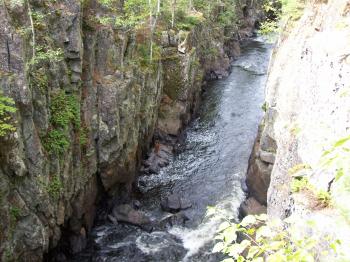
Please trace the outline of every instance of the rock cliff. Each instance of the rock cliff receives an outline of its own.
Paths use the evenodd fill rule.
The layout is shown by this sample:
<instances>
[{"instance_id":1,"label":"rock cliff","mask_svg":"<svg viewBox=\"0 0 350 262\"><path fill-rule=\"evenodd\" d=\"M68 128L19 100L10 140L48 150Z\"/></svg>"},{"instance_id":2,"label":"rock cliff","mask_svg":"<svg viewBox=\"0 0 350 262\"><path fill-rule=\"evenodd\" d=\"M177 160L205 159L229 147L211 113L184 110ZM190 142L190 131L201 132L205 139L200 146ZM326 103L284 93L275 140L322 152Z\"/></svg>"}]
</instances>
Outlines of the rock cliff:
<instances>
[{"instance_id":1,"label":"rock cliff","mask_svg":"<svg viewBox=\"0 0 350 262\"><path fill-rule=\"evenodd\" d=\"M250 190L250 195L263 205L267 205L267 211L270 218L277 217L282 219L295 215L304 223L308 219L314 219L318 228L323 232L327 231L341 239L348 230L343 227L334 227L338 220L339 210L336 204L330 207L325 202L321 195L313 196L309 193L297 192L293 188L293 179L299 176L308 178L310 187L315 192L327 192L333 196L337 194L333 188L335 184L334 172L330 172L320 164L322 157L332 144L336 141L349 135L350 121L349 106L350 102L349 89L350 72L349 49L350 23L349 2L338 0L329 1L313 1L306 5L300 20L287 23L273 54L266 90L266 113L261 126L261 131L257 139L250 161L250 165L247 176L247 183ZM319 260L329 261L326 256ZM260 209L255 207L255 211L259 213Z\"/></svg>"},{"instance_id":2,"label":"rock cliff","mask_svg":"<svg viewBox=\"0 0 350 262\"><path fill-rule=\"evenodd\" d=\"M162 136L177 136L188 122L198 103L203 79L218 78L225 76L229 70L231 58L239 54L239 39L250 34L258 16L257 7L248 1L237 8L237 14L241 22L239 28L229 30L204 22L186 31L163 30L159 40L159 59L150 65L145 63L143 45L150 28L144 27L131 30L120 29L102 22L97 19L109 14L110 10L96 1L48 1L42 0L20 1L5 0L0 5L0 87L3 94L14 99L17 110L12 117L16 132L0 138L0 254L2 261L41 261L44 254L57 245L64 231L68 236L68 245L72 253L78 252L84 247L87 235L93 224L96 206L102 193L127 199L144 153L150 148L155 131Z\"/></svg>"}]
</instances>

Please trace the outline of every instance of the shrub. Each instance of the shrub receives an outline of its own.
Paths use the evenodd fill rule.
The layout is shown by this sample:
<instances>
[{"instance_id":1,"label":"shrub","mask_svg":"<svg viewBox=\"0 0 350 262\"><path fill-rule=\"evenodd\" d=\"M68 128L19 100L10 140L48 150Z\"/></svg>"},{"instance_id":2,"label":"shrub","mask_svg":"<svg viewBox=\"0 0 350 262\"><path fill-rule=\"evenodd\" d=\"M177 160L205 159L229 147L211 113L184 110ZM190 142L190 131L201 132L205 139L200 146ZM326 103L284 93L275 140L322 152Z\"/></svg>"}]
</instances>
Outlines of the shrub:
<instances>
[{"instance_id":1,"label":"shrub","mask_svg":"<svg viewBox=\"0 0 350 262\"><path fill-rule=\"evenodd\" d=\"M52 177L49 183L46 187L46 190L51 197L55 199L58 199L60 195L63 188L63 185L58 175L56 175Z\"/></svg>"},{"instance_id":2,"label":"shrub","mask_svg":"<svg viewBox=\"0 0 350 262\"><path fill-rule=\"evenodd\" d=\"M44 147L48 152L53 153L57 155L62 155L68 148L70 144L67 136L65 132L61 130L53 129L55 130L50 130L44 139Z\"/></svg>"},{"instance_id":3,"label":"shrub","mask_svg":"<svg viewBox=\"0 0 350 262\"><path fill-rule=\"evenodd\" d=\"M64 90L60 90L59 92L53 95L51 100L50 107L51 116L50 117L50 121L51 129L43 139L44 143L44 147L48 152L57 154L58 155L62 155L66 151L70 144L69 139L68 133L69 125L73 124L74 129L79 130L81 125L80 116L80 105L77 96L73 95L69 95L64 92Z\"/></svg>"},{"instance_id":4,"label":"shrub","mask_svg":"<svg viewBox=\"0 0 350 262\"><path fill-rule=\"evenodd\" d=\"M11 118L11 114L16 112L16 108L14 107L15 103L13 99L9 97L3 95L3 94L0 90L0 137L4 136L16 130L15 126L12 123Z\"/></svg>"},{"instance_id":5,"label":"shrub","mask_svg":"<svg viewBox=\"0 0 350 262\"><path fill-rule=\"evenodd\" d=\"M239 223L235 223L227 219L219 226L215 239L218 240L212 251L215 253L220 252L228 257L222 261L228 262L241 261L239 262L250 261L254 262L273 261L288 261L292 262L309 261L314 261L317 256L316 246L321 243L326 243L324 252L335 248L339 241L334 241L328 236L321 236L321 234L315 234L312 236L305 234L299 234L298 229L292 226L291 222L287 221L280 221L268 222L265 214L257 216L248 215ZM312 227L312 221L307 225Z\"/></svg>"}]
</instances>

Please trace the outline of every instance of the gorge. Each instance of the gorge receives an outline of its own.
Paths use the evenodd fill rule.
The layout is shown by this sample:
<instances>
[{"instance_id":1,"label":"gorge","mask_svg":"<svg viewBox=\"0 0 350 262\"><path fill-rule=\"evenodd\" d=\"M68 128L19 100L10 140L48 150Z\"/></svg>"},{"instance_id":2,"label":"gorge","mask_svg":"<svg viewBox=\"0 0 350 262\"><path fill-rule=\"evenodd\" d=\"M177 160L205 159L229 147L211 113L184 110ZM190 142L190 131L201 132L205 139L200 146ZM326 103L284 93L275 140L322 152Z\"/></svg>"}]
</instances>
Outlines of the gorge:
<instances>
[{"instance_id":1,"label":"gorge","mask_svg":"<svg viewBox=\"0 0 350 262\"><path fill-rule=\"evenodd\" d=\"M208 207L215 206L228 217L228 223L239 222L243 216L267 213L270 221L281 219L284 232L290 228L303 239L319 238L307 251L295 245L288 251L293 235L277 249L254 253L268 261L348 261L350 205L348 205L350 173L349 138L350 19L349 2L342 0L315 1L185 0L68 0L62 1L40 0L3 0L0 7L0 261L220 261L226 258L252 262L246 245L240 252L229 252L223 247L212 252L221 222L204 216ZM272 31L279 36L275 44L269 44L270 39L256 35L258 26L261 32ZM231 250L246 242L231 236Z\"/></svg>"}]
</instances>

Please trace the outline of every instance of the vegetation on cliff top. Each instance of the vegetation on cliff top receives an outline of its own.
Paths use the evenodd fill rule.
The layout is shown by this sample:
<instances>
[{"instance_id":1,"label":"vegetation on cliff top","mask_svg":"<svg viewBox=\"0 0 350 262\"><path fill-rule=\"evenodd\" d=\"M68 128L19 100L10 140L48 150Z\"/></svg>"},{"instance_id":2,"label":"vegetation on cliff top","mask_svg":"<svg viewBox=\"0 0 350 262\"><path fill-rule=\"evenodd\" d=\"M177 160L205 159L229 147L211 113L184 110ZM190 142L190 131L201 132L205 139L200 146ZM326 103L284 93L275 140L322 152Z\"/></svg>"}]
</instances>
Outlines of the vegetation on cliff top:
<instances>
[{"instance_id":1,"label":"vegetation on cliff top","mask_svg":"<svg viewBox=\"0 0 350 262\"><path fill-rule=\"evenodd\" d=\"M236 1L232 0L208 1L210 0L132 0L121 2L117 0L100 0L99 2L103 7L108 9L110 12L103 16L92 18L102 25L129 30L136 30L136 36L137 48L139 59L136 61L143 69L162 58L159 46L160 44L161 32L167 30L178 31L180 30L189 31L195 26L201 23L209 22L215 24L219 27L236 27L237 22L236 15Z\"/></svg>"},{"instance_id":2,"label":"vegetation on cliff top","mask_svg":"<svg viewBox=\"0 0 350 262\"><path fill-rule=\"evenodd\" d=\"M267 19L262 23L259 30L261 34L267 35L273 33L279 33L281 29L281 25L284 29L286 27L281 24L288 24L292 25L295 21L299 20L303 12L305 6L306 0L283 0L273 1L269 0L265 2L263 6L264 10L267 15Z\"/></svg>"}]
</instances>

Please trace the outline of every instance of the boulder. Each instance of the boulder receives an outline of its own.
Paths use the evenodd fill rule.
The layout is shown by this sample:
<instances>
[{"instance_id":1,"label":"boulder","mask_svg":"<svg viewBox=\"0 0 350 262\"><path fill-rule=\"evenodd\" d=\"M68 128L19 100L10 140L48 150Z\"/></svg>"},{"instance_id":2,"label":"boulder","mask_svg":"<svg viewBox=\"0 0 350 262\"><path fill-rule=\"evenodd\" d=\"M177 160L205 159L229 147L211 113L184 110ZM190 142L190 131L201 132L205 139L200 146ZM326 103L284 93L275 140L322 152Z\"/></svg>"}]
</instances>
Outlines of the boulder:
<instances>
[{"instance_id":1,"label":"boulder","mask_svg":"<svg viewBox=\"0 0 350 262\"><path fill-rule=\"evenodd\" d=\"M170 146L165 145L157 143L156 144L149 156L148 159L143 162L143 166L141 170L144 174L157 174L160 170L163 167L167 166L169 163L171 156L172 158L172 154L173 148Z\"/></svg>"},{"instance_id":2,"label":"boulder","mask_svg":"<svg viewBox=\"0 0 350 262\"><path fill-rule=\"evenodd\" d=\"M192 205L188 200L183 198L176 194L172 194L170 195L161 201L161 206L163 210L168 212L175 213L180 211L181 210L187 209L193 206Z\"/></svg>"},{"instance_id":3,"label":"boulder","mask_svg":"<svg viewBox=\"0 0 350 262\"><path fill-rule=\"evenodd\" d=\"M174 214L168 213L159 220L154 226L155 229L160 230L164 230L168 228L176 225L183 226L185 225L186 221L190 220L189 219L183 212L181 212Z\"/></svg>"},{"instance_id":4,"label":"boulder","mask_svg":"<svg viewBox=\"0 0 350 262\"><path fill-rule=\"evenodd\" d=\"M267 192L270 182L270 178L272 167L272 165L266 164L268 163L262 161L258 158L251 160L247 175L246 183L248 187L249 191L249 194L255 198L256 200L262 204L266 205L267 203Z\"/></svg>"},{"instance_id":5,"label":"boulder","mask_svg":"<svg viewBox=\"0 0 350 262\"><path fill-rule=\"evenodd\" d=\"M275 160L275 153L271 152L268 152L260 149L259 152L259 156L261 160L267 163L274 164Z\"/></svg>"},{"instance_id":6,"label":"boulder","mask_svg":"<svg viewBox=\"0 0 350 262\"><path fill-rule=\"evenodd\" d=\"M267 209L266 206L262 205L253 197L250 197L247 199L241 204L240 209L240 215L243 217L249 215L257 215L265 213L267 213Z\"/></svg>"},{"instance_id":7,"label":"boulder","mask_svg":"<svg viewBox=\"0 0 350 262\"><path fill-rule=\"evenodd\" d=\"M132 206L128 204L123 204L125 205L119 205L114 207L112 211L112 217L113 217L119 222L124 222L139 226L145 225L151 223L151 219L143 212L138 210L135 210Z\"/></svg>"}]
</instances>

